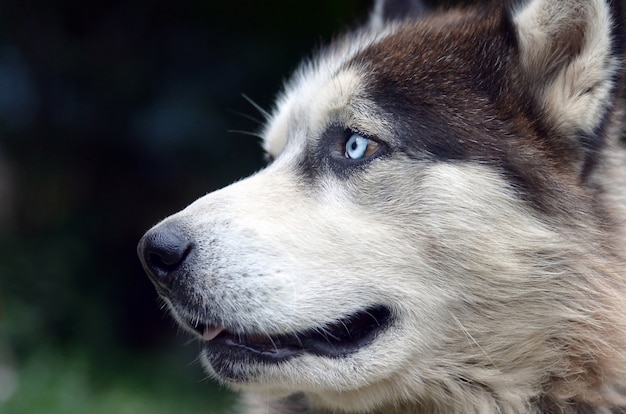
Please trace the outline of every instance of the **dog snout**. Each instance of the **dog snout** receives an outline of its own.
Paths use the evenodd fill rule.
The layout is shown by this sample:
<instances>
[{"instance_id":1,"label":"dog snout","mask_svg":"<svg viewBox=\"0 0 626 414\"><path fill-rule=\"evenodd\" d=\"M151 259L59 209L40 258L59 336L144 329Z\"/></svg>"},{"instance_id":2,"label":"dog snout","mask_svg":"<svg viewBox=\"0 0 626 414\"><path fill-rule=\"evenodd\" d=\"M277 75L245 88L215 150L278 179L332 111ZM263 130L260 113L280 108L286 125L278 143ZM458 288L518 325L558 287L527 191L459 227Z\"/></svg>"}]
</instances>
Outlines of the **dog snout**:
<instances>
[{"instance_id":1,"label":"dog snout","mask_svg":"<svg viewBox=\"0 0 626 414\"><path fill-rule=\"evenodd\" d=\"M183 265L193 248L192 244L189 238L173 225L160 225L147 232L140 241L137 248L139 257L145 270L152 279L159 284L165 287L169 287L176 276L180 274L183 268Z\"/></svg>"}]
</instances>

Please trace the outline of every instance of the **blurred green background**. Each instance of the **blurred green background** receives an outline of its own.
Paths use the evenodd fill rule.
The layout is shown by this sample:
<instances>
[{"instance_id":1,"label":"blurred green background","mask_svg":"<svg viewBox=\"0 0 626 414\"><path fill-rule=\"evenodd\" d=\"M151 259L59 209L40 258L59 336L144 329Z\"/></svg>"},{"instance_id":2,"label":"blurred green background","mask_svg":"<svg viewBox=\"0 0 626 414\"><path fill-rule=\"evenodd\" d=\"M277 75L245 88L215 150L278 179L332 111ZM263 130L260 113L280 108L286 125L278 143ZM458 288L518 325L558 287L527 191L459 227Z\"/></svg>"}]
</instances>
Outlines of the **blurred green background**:
<instances>
[{"instance_id":1,"label":"blurred green background","mask_svg":"<svg viewBox=\"0 0 626 414\"><path fill-rule=\"evenodd\" d=\"M228 130L256 131L261 114L242 97L242 93L267 109L282 83L303 56L367 14L369 3L356 0L301 2L285 0L258 1L70 0L0 0L0 413L15 414L60 413L223 413L232 405L233 396L208 380L196 360L199 346L176 328L139 265L135 251L137 241L151 225L197 198L263 167L263 156L256 138Z\"/></svg>"}]
</instances>

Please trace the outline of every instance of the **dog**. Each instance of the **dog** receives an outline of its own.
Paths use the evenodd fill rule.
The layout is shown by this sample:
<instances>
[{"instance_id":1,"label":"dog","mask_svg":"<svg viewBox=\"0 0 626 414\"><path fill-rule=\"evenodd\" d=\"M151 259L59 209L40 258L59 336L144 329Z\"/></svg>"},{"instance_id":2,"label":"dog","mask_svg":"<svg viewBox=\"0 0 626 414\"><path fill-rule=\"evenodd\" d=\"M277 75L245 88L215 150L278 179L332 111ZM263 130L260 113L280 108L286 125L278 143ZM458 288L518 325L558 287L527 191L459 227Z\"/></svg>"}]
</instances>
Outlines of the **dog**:
<instances>
[{"instance_id":1,"label":"dog","mask_svg":"<svg viewBox=\"0 0 626 414\"><path fill-rule=\"evenodd\" d=\"M249 414L331 413L394 414L626 413L626 152L619 138L622 131L625 36L620 0L531 0L430 11L420 0L378 0L363 28L342 36L299 67L279 97L261 133L270 164L256 174L203 197L150 229L138 244L139 259L176 320L202 343L201 362L210 376L244 394L241 412Z\"/></svg>"}]
</instances>

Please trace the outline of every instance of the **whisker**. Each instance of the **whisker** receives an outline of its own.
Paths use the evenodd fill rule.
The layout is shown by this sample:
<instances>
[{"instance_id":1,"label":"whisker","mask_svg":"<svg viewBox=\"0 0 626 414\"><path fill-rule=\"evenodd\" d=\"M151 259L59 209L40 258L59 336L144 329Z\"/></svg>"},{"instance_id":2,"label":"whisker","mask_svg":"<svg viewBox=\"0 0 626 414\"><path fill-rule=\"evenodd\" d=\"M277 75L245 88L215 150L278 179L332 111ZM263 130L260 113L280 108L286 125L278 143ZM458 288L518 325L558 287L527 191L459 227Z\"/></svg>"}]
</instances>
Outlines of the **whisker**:
<instances>
[{"instance_id":1,"label":"whisker","mask_svg":"<svg viewBox=\"0 0 626 414\"><path fill-rule=\"evenodd\" d=\"M189 339L183 343L183 347L189 346L191 344L196 342L197 340L197 338L191 338Z\"/></svg>"},{"instance_id":2,"label":"whisker","mask_svg":"<svg viewBox=\"0 0 626 414\"><path fill-rule=\"evenodd\" d=\"M252 136L256 138L262 139L262 137L259 133L249 132L251 131L237 130L227 130L228 133L236 133L248 136Z\"/></svg>"},{"instance_id":3,"label":"whisker","mask_svg":"<svg viewBox=\"0 0 626 414\"><path fill-rule=\"evenodd\" d=\"M265 120L269 120L270 116L269 112L268 112L246 95L242 93L243 98L247 101L258 111L262 114L265 119Z\"/></svg>"},{"instance_id":4,"label":"whisker","mask_svg":"<svg viewBox=\"0 0 626 414\"><path fill-rule=\"evenodd\" d=\"M461 322L455 315L451 313L451 315L462 331L465 334L469 341L471 346L472 343L476 345L480 351L491 363L497 370L499 368L498 367L492 359L482 347L465 327Z\"/></svg>"},{"instance_id":5,"label":"whisker","mask_svg":"<svg viewBox=\"0 0 626 414\"><path fill-rule=\"evenodd\" d=\"M229 112L242 117L253 122L257 124L262 125L265 123L264 121L257 118L251 115L241 112L234 110L229 110Z\"/></svg>"},{"instance_id":6,"label":"whisker","mask_svg":"<svg viewBox=\"0 0 626 414\"><path fill-rule=\"evenodd\" d=\"M297 331L293 330L292 331L292 335L297 341L300 347L303 348L304 346L304 345Z\"/></svg>"},{"instance_id":7,"label":"whisker","mask_svg":"<svg viewBox=\"0 0 626 414\"><path fill-rule=\"evenodd\" d=\"M365 313L369 316L375 321L378 326L381 326L381 324L377 317L370 312L369 311L365 311Z\"/></svg>"},{"instance_id":8,"label":"whisker","mask_svg":"<svg viewBox=\"0 0 626 414\"><path fill-rule=\"evenodd\" d=\"M315 329L330 343L329 337L337 341L340 341L340 338L332 334L328 328L326 327Z\"/></svg>"},{"instance_id":9,"label":"whisker","mask_svg":"<svg viewBox=\"0 0 626 414\"><path fill-rule=\"evenodd\" d=\"M340 320L341 326L342 324L345 329L348 335L348 337L351 337L351 333L347 325L342 321L341 322Z\"/></svg>"},{"instance_id":10,"label":"whisker","mask_svg":"<svg viewBox=\"0 0 626 414\"><path fill-rule=\"evenodd\" d=\"M266 333L265 335L266 335L272 345L273 348L277 351L278 351L278 347L270 334Z\"/></svg>"},{"instance_id":11,"label":"whisker","mask_svg":"<svg viewBox=\"0 0 626 414\"><path fill-rule=\"evenodd\" d=\"M201 364L201 357L202 356L198 355L193 358L192 359L188 364L188 366L195 366Z\"/></svg>"}]
</instances>

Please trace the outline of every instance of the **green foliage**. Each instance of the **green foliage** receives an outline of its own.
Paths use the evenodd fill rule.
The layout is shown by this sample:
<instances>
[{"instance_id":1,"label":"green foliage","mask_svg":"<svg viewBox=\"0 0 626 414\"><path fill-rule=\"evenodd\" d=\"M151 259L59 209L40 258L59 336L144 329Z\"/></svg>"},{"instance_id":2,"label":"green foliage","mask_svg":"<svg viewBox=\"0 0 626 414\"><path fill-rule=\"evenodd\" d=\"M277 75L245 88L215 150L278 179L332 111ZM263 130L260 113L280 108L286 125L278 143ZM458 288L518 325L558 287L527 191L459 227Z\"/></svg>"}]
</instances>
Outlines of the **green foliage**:
<instances>
[{"instance_id":1,"label":"green foliage","mask_svg":"<svg viewBox=\"0 0 626 414\"><path fill-rule=\"evenodd\" d=\"M192 382L190 373L180 369L180 364L163 359L163 355L135 356L124 361L116 360L108 361L104 358L97 362L79 349L72 352L62 352L58 350L40 350L24 360L19 370L17 391L5 402L0 401L0 414L199 414L231 414L234 399L231 394L206 381Z\"/></svg>"}]
</instances>

